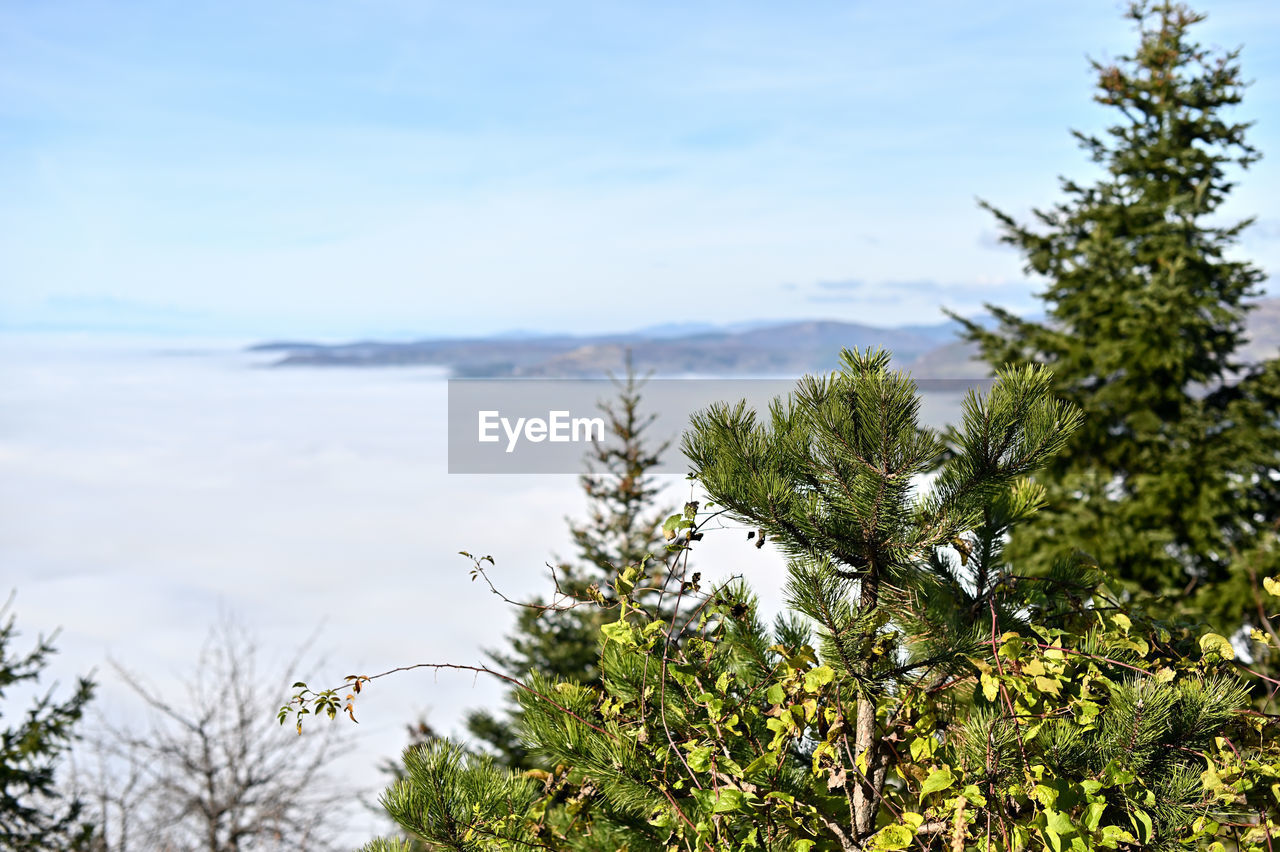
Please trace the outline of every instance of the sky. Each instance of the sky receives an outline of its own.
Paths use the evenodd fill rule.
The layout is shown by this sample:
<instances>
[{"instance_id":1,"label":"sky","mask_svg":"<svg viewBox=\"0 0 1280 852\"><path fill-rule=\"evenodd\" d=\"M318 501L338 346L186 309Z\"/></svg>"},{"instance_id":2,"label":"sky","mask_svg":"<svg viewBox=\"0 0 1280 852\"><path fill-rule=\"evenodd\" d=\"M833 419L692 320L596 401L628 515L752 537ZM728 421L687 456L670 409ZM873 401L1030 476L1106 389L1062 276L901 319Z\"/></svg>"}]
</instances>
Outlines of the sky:
<instances>
[{"instance_id":1,"label":"sky","mask_svg":"<svg viewBox=\"0 0 1280 852\"><path fill-rule=\"evenodd\" d=\"M980 196L1019 216L1058 198L1057 175L1092 175L1068 129L1099 130L1111 117L1093 101L1088 56L1106 60L1131 48L1135 35L1114 0L875 3L866 2L536 3L317 0L262 3L67 2L0 1L0 325L2 329L315 338L484 334L509 330L603 332L677 321L713 322L818 317L884 324L940 321L940 306L972 313L986 300L1030 311L1035 287L975 201ZM1280 5L1266 0L1204 0L1203 44L1242 49L1245 76L1255 80L1237 117L1257 120L1251 139L1269 156L1245 174L1227 212L1260 219L1239 250L1270 271L1280 261Z\"/></svg>"}]
</instances>

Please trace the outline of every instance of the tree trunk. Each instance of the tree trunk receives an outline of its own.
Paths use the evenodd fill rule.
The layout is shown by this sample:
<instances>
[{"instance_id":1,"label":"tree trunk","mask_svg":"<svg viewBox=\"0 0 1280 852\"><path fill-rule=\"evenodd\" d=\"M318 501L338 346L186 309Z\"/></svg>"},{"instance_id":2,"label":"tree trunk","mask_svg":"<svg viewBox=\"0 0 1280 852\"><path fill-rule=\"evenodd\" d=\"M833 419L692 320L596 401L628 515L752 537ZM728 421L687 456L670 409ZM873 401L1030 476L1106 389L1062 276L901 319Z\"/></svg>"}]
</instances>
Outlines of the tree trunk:
<instances>
[{"instance_id":1,"label":"tree trunk","mask_svg":"<svg viewBox=\"0 0 1280 852\"><path fill-rule=\"evenodd\" d=\"M864 772L854 767L858 782L855 788L853 805L855 825L855 836L860 839L871 833L875 827L878 804L883 787L887 762L880 756L876 734L876 702L874 696L865 695L858 700L855 733L855 758L858 763L866 767ZM878 590L879 580L877 568L873 563L862 581L859 605L864 614L878 605ZM869 635L864 653L869 665L870 647L875 637Z\"/></svg>"}]
</instances>

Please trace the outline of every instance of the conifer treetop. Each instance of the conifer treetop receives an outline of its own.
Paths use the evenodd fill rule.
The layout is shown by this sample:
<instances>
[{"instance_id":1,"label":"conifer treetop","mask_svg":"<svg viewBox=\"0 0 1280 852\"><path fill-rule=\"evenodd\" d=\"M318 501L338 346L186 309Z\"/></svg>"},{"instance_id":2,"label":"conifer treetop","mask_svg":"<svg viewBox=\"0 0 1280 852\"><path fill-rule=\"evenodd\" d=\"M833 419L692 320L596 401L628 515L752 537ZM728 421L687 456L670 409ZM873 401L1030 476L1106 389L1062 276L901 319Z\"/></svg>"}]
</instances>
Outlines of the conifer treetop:
<instances>
[{"instance_id":1,"label":"conifer treetop","mask_svg":"<svg viewBox=\"0 0 1280 852\"><path fill-rule=\"evenodd\" d=\"M1262 547L1280 508L1280 491L1272 474L1280 467L1280 361L1244 364L1238 354L1245 340L1245 318L1265 276L1259 267L1230 253L1251 220L1228 221L1222 214L1236 174L1261 156L1245 138L1250 125L1233 117L1246 89L1237 51L1211 51L1199 45L1191 32L1205 17L1176 2L1136 2L1128 9L1139 35L1138 49L1111 62L1094 62L1097 101L1114 111L1118 121L1098 135L1075 131L1079 143L1105 171L1092 185L1062 178L1063 199L1022 222L986 203L1002 229L1002 240L1023 254L1026 271L1043 283L1044 322L1030 321L988 304L999 325L992 330L965 319L966 335L995 369L1011 363L1042 362L1053 369L1055 394L1086 411L1084 425L1045 470L1047 512L1015 536L1013 551L1028 569L1042 569L1062 554L1062 547L1085 549L1130 589L1182 600L1201 592L1197 613L1228 633L1254 617L1257 577L1272 571Z\"/></svg>"}]
</instances>

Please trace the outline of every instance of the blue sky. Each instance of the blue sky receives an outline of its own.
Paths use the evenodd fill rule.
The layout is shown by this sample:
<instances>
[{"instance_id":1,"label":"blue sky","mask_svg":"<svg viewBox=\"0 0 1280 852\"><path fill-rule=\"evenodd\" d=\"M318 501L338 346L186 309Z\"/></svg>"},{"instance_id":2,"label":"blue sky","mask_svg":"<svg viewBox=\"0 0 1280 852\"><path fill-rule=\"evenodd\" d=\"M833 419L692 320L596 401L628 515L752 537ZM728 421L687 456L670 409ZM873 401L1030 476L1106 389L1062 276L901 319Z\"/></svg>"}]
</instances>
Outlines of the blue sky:
<instances>
[{"instance_id":1,"label":"blue sky","mask_svg":"<svg viewBox=\"0 0 1280 852\"><path fill-rule=\"evenodd\" d=\"M1091 170L1067 129L1100 129L1111 117L1094 103L1087 59L1128 51L1135 36L1113 0L1058 2L555 3L428 2L106 3L0 1L0 327L268 337L468 334L510 329L604 331L663 323L819 316L881 324L937 321L939 304L971 312L985 299L1029 309L1034 285L1023 277L1018 255L994 245L992 222L974 204L979 195L1018 215L1057 198L1057 174L1087 177ZM1260 217L1240 252L1273 271L1280 263L1280 3L1206 0L1202 43L1243 49L1245 75L1255 80L1239 117L1258 121L1251 138L1269 156L1244 175L1229 212Z\"/></svg>"}]
</instances>

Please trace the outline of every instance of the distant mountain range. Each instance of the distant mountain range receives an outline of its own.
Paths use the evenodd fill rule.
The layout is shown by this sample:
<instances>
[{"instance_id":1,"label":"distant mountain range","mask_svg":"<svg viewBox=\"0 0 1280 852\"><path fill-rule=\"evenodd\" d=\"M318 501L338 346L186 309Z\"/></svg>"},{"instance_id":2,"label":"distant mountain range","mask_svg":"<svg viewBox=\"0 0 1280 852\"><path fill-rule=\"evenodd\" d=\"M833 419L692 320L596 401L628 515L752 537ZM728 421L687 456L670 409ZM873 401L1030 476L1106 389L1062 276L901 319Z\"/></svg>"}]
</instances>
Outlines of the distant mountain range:
<instances>
[{"instance_id":1,"label":"distant mountain range","mask_svg":"<svg viewBox=\"0 0 1280 852\"><path fill-rule=\"evenodd\" d=\"M693 323L658 326L625 334L585 336L513 332L481 338L430 339L408 342L365 341L332 345L303 342L270 342L251 347L252 351L280 354L273 367L376 367L429 365L447 367L455 377L540 377L595 378L621 369L628 349L638 371L660 375L793 376L835 368L840 348L880 346L892 352L896 363L920 378L978 378L988 374L986 365L975 359L975 348L958 339L959 322L883 328L844 322L816 320L781 322L759 321L719 327ZM1280 348L1280 299L1261 300L1249 320L1250 342L1243 356L1250 361L1275 356Z\"/></svg>"}]
</instances>

